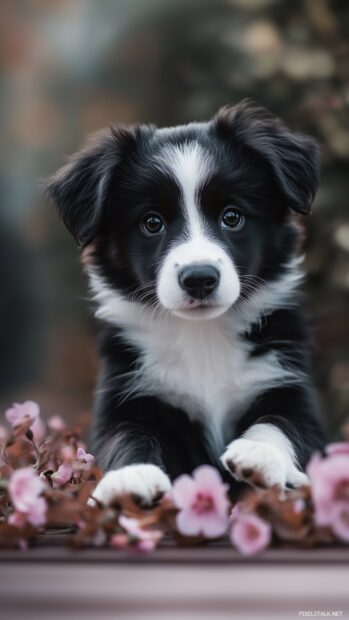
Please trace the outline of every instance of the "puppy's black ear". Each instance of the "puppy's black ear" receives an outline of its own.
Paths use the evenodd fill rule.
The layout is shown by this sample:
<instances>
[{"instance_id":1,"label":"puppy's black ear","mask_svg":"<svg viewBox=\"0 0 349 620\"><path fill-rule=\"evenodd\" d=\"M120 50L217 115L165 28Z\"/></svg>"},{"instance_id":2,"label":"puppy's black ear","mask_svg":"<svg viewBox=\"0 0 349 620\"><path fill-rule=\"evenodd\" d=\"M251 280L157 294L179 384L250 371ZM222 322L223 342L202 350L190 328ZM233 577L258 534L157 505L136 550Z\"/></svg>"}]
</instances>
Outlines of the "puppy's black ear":
<instances>
[{"instance_id":1,"label":"puppy's black ear","mask_svg":"<svg viewBox=\"0 0 349 620\"><path fill-rule=\"evenodd\" d=\"M290 132L279 119L270 113L267 109L258 106L252 102L245 100L235 106L228 106L221 109L213 119L213 124L219 135L227 137L241 144L255 152L269 164L277 186L283 195L287 205L299 213L309 214L318 184L318 169L319 149L314 139L304 135Z\"/></svg>"},{"instance_id":2,"label":"puppy's black ear","mask_svg":"<svg viewBox=\"0 0 349 620\"><path fill-rule=\"evenodd\" d=\"M114 128L99 132L90 138L86 145L70 159L68 164L58 171L56 175L50 179L46 187L46 192L48 196L55 204L65 224L81 248L92 242L98 232L102 219L106 198L112 177L126 149L136 142L136 133L134 129Z\"/></svg>"}]
</instances>

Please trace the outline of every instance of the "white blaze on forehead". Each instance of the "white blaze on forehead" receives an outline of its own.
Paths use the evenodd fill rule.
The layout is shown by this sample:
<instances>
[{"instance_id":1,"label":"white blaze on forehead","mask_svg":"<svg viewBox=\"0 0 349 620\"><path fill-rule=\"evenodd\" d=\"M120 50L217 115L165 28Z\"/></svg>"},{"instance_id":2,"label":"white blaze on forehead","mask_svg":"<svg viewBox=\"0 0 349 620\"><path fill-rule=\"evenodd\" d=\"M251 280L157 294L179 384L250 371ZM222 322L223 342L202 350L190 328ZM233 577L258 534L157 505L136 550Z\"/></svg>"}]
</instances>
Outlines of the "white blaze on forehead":
<instances>
[{"instance_id":1,"label":"white blaze on forehead","mask_svg":"<svg viewBox=\"0 0 349 620\"><path fill-rule=\"evenodd\" d=\"M160 169L172 177L180 189L181 193L181 205L185 222L185 236L181 236L173 242L162 262L157 279L157 296L163 307L180 316L188 309L188 295L182 288L179 282L179 270L186 266L199 263L213 265L218 270L220 277L218 287L214 294L214 303L211 309L207 310L206 318L216 317L225 312L236 300L240 293L240 284L238 274L231 258L218 241L211 236L200 208L199 199L199 190L211 176L214 170L214 161L211 154L195 141L191 141L180 145L169 144L162 149L157 158L157 164ZM190 313L185 314L185 318L198 318L191 307Z\"/></svg>"},{"instance_id":2,"label":"white blaze on forehead","mask_svg":"<svg viewBox=\"0 0 349 620\"><path fill-rule=\"evenodd\" d=\"M171 175L175 180L179 186L182 194L182 207L188 223L188 228L191 236L196 236L202 234L203 230L203 223L200 214L200 209L198 201L198 190L203 183L212 174L213 166L212 157L198 143L193 141L180 145L168 145L163 149L158 157L158 162L161 168Z\"/></svg>"}]
</instances>

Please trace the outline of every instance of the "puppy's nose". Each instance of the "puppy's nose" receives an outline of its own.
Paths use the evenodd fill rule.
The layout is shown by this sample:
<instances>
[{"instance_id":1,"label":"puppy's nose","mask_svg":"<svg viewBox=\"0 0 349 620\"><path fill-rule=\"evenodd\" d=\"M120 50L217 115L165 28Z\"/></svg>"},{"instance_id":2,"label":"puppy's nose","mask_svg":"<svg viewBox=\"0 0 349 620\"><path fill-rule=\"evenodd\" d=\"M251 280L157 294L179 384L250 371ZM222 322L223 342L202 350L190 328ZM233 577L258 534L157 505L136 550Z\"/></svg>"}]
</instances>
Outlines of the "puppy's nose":
<instances>
[{"instance_id":1,"label":"puppy's nose","mask_svg":"<svg viewBox=\"0 0 349 620\"><path fill-rule=\"evenodd\" d=\"M183 268L178 275L179 283L182 289L189 294L192 298L199 299L203 299L211 294L217 287L219 283L220 277L219 271L211 265L191 265Z\"/></svg>"}]
</instances>

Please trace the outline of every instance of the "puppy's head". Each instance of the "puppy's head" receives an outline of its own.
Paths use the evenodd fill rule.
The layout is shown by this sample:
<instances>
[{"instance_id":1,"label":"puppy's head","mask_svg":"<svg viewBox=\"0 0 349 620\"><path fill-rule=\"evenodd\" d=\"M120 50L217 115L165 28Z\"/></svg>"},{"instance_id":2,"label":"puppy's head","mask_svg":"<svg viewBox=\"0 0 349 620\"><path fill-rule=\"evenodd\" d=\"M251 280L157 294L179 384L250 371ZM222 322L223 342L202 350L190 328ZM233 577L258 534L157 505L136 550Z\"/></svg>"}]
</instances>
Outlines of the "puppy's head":
<instances>
[{"instance_id":1,"label":"puppy's head","mask_svg":"<svg viewBox=\"0 0 349 620\"><path fill-rule=\"evenodd\" d=\"M48 184L48 194L54 200L65 223L85 253L88 270L108 288L124 299L158 307L183 318L208 319L222 314L239 301L247 298L263 283L276 280L295 251L297 233L292 216L293 212L308 214L317 187L317 148L312 139L288 131L281 122L264 109L245 101L235 106L224 108L209 122L161 129L152 126L112 129L96 135Z\"/></svg>"}]
</instances>

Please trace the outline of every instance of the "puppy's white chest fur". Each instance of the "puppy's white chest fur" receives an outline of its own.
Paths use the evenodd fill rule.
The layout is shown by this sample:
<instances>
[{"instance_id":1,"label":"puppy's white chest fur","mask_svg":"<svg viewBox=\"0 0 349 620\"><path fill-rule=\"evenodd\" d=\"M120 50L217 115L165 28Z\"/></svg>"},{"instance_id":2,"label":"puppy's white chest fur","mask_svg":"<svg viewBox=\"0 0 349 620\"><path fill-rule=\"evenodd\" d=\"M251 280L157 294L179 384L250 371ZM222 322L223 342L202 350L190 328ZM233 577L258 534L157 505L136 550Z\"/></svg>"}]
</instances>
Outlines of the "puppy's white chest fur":
<instances>
[{"instance_id":1,"label":"puppy's white chest fur","mask_svg":"<svg viewBox=\"0 0 349 620\"><path fill-rule=\"evenodd\" d=\"M203 423L207 439L214 454L220 454L225 444L225 427L228 422L232 424L237 415L243 412L261 392L293 376L291 372L283 367L274 352L257 357L249 357L252 345L243 340L232 326L233 318L228 315L215 320L198 322L186 321L172 317L159 322L155 321L153 325L128 327L124 331L125 338L134 345L140 353L138 366L130 378L126 393L155 394L172 405L184 409L193 420L199 420Z\"/></svg>"}]
</instances>

